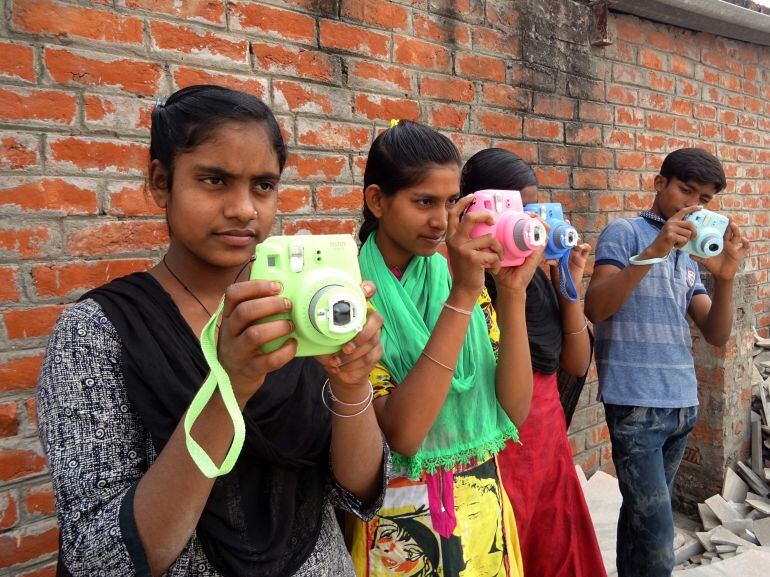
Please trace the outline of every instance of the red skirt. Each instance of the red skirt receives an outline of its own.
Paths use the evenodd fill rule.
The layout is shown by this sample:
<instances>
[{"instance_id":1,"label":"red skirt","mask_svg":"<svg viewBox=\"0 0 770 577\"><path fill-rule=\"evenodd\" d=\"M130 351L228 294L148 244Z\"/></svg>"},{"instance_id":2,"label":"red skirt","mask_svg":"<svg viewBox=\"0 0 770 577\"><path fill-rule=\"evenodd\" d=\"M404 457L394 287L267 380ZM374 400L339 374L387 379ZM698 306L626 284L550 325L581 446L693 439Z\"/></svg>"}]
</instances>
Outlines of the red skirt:
<instances>
[{"instance_id":1,"label":"red skirt","mask_svg":"<svg viewBox=\"0 0 770 577\"><path fill-rule=\"evenodd\" d=\"M525 576L538 577L607 577L587 505L575 469L567 436L565 419L558 392L556 376L535 372L533 397L529 416L519 431L520 444L510 442L498 456L501 477L512 504L517 524Z\"/></svg>"}]
</instances>

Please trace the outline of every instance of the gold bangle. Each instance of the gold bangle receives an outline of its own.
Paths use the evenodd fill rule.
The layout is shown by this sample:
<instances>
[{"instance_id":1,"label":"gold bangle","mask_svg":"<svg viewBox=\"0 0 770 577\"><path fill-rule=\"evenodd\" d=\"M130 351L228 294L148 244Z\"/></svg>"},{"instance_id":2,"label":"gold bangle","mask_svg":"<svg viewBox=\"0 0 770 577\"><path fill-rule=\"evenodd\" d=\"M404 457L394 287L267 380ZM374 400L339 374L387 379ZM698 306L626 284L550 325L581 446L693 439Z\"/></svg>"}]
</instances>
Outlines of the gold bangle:
<instances>
[{"instance_id":1,"label":"gold bangle","mask_svg":"<svg viewBox=\"0 0 770 577\"><path fill-rule=\"evenodd\" d=\"M577 331L571 332L563 332L564 335L574 335L579 334L586 330L588 326L588 322L586 318L586 321L583 327Z\"/></svg>"},{"instance_id":2,"label":"gold bangle","mask_svg":"<svg viewBox=\"0 0 770 577\"><path fill-rule=\"evenodd\" d=\"M423 350L421 354L438 365L454 373L455 369L443 363L442 363L428 354L428 353Z\"/></svg>"}]
</instances>

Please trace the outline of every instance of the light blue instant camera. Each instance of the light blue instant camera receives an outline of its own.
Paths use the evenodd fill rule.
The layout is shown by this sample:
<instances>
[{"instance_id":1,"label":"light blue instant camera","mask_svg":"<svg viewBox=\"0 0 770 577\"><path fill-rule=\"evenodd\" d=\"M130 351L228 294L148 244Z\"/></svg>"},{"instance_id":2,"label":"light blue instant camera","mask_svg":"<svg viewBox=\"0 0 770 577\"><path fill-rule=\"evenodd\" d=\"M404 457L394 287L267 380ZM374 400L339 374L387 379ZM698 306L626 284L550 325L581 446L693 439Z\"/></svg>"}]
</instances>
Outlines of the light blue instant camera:
<instances>
[{"instance_id":1,"label":"light blue instant camera","mask_svg":"<svg viewBox=\"0 0 770 577\"><path fill-rule=\"evenodd\" d=\"M532 212L536 214L546 221L550 228L550 232L548 244L545 250L545 255L546 259L561 259L564 254L568 252L578 244L579 238L578 231L564 220L562 205L559 203L537 203L524 206L525 211Z\"/></svg>"},{"instance_id":2,"label":"light blue instant camera","mask_svg":"<svg viewBox=\"0 0 770 577\"><path fill-rule=\"evenodd\" d=\"M696 235L692 238L683 246L681 250L703 258L710 258L719 255L722 251L724 247L724 236L729 224L729 220L726 216L707 210L703 209L691 213L686 216L684 220L692 222L695 224L697 231Z\"/></svg>"}]
</instances>

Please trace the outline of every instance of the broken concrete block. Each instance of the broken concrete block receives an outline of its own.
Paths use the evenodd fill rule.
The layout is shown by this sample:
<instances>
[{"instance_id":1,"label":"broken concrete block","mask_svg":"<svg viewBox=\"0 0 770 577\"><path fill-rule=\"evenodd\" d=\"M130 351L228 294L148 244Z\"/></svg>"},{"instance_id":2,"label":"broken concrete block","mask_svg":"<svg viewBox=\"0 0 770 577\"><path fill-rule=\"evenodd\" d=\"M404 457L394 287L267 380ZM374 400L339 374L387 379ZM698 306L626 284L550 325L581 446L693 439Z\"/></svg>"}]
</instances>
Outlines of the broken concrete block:
<instances>
[{"instance_id":1,"label":"broken concrete block","mask_svg":"<svg viewBox=\"0 0 770 577\"><path fill-rule=\"evenodd\" d=\"M716 515L713 512L709 506L704 503L699 503L697 506L702 523L703 527L706 531L709 531L719 525L720 525L720 521Z\"/></svg>"},{"instance_id":2,"label":"broken concrete block","mask_svg":"<svg viewBox=\"0 0 770 577\"><path fill-rule=\"evenodd\" d=\"M741 538L721 526L716 528L710 538L711 542L714 546L716 551L716 545L733 545L737 548L743 546L751 547L753 544Z\"/></svg>"},{"instance_id":3,"label":"broken concrete block","mask_svg":"<svg viewBox=\"0 0 770 577\"><path fill-rule=\"evenodd\" d=\"M727 521L738 520L744 518L720 495L715 495L707 499L706 503L714 513L719 520L723 523Z\"/></svg>"},{"instance_id":4,"label":"broken concrete block","mask_svg":"<svg viewBox=\"0 0 770 577\"><path fill-rule=\"evenodd\" d=\"M704 557L709 553L715 552L715 545L711 542L711 538L714 534L717 529L717 527L707 532L696 532L696 537L702 545L705 550Z\"/></svg>"},{"instance_id":5,"label":"broken concrete block","mask_svg":"<svg viewBox=\"0 0 770 577\"><path fill-rule=\"evenodd\" d=\"M756 499L747 499L747 503L755 509L762 513L766 515L770 515L770 501L763 499L762 500Z\"/></svg>"},{"instance_id":6,"label":"broken concrete block","mask_svg":"<svg viewBox=\"0 0 770 577\"><path fill-rule=\"evenodd\" d=\"M737 549L737 545L727 544L723 545L716 545L715 548L716 552L721 555L723 553L731 552L735 552Z\"/></svg>"},{"instance_id":7,"label":"broken concrete block","mask_svg":"<svg viewBox=\"0 0 770 577\"><path fill-rule=\"evenodd\" d=\"M729 559L736 556L736 553L734 552L726 552L728 553L724 553L720 554L720 558L724 560Z\"/></svg>"},{"instance_id":8,"label":"broken concrete block","mask_svg":"<svg viewBox=\"0 0 770 577\"><path fill-rule=\"evenodd\" d=\"M739 536L742 536L742 532L753 529L755 521L750 519L744 519L736 521L732 521L722 524L726 529Z\"/></svg>"},{"instance_id":9,"label":"broken concrete block","mask_svg":"<svg viewBox=\"0 0 770 577\"><path fill-rule=\"evenodd\" d=\"M584 489L586 485L588 482L588 480L582 468L579 464L575 465L576 472L582 488Z\"/></svg>"},{"instance_id":10,"label":"broken concrete block","mask_svg":"<svg viewBox=\"0 0 770 577\"><path fill-rule=\"evenodd\" d=\"M761 479L764 474L762 454L762 437L761 424L762 420L759 414L751 410L751 421L750 425L751 433L751 470Z\"/></svg>"},{"instance_id":11,"label":"broken concrete block","mask_svg":"<svg viewBox=\"0 0 770 577\"><path fill-rule=\"evenodd\" d=\"M746 504L745 502L737 503L728 500L728 504L739 514L741 518L745 518L752 512L752 507Z\"/></svg>"},{"instance_id":12,"label":"broken concrete block","mask_svg":"<svg viewBox=\"0 0 770 577\"><path fill-rule=\"evenodd\" d=\"M684 543L674 551L675 560L675 564L679 564L684 563L688 559L703 552L704 550L702 545L699 540L690 535L683 535L684 539Z\"/></svg>"},{"instance_id":13,"label":"broken concrete block","mask_svg":"<svg viewBox=\"0 0 770 577\"><path fill-rule=\"evenodd\" d=\"M759 542L761 546L770 546L770 517L754 521L753 532Z\"/></svg>"},{"instance_id":14,"label":"broken concrete block","mask_svg":"<svg viewBox=\"0 0 770 577\"><path fill-rule=\"evenodd\" d=\"M723 485L722 496L726 501L732 501L738 503L742 502L745 500L749 487L738 475L731 467L726 467Z\"/></svg>"},{"instance_id":15,"label":"broken concrete block","mask_svg":"<svg viewBox=\"0 0 770 577\"><path fill-rule=\"evenodd\" d=\"M746 465L740 461L737 463L738 469L736 471L749 486L752 490L761 496L765 497L770 496L770 487Z\"/></svg>"}]
</instances>

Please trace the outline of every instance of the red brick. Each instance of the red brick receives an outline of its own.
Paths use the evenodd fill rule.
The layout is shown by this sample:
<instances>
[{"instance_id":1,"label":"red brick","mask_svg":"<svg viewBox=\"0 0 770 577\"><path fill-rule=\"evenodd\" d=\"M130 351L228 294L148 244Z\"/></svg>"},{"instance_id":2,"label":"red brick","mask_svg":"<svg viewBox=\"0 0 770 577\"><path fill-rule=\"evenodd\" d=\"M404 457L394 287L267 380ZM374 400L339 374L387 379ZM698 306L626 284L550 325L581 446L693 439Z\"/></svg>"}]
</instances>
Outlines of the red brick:
<instances>
[{"instance_id":1,"label":"red brick","mask_svg":"<svg viewBox=\"0 0 770 577\"><path fill-rule=\"evenodd\" d=\"M217 24L223 24L225 15L224 4L217 0L124 0L127 8L167 14L183 20L197 20Z\"/></svg>"},{"instance_id":2,"label":"red brick","mask_svg":"<svg viewBox=\"0 0 770 577\"><path fill-rule=\"evenodd\" d=\"M614 157L613 152L599 149L582 149L580 152L580 162L581 166L599 168L611 168L614 164Z\"/></svg>"},{"instance_id":3,"label":"red brick","mask_svg":"<svg viewBox=\"0 0 770 577\"><path fill-rule=\"evenodd\" d=\"M293 235L299 233L324 234L353 234L357 226L357 220L353 219L344 219L337 218L333 219L301 219L295 220L283 219L282 233L285 235Z\"/></svg>"},{"instance_id":4,"label":"red brick","mask_svg":"<svg viewBox=\"0 0 770 577\"><path fill-rule=\"evenodd\" d=\"M24 496L24 507L28 515L45 516L49 516L55 513L55 503L52 488L49 484L44 486L29 489Z\"/></svg>"},{"instance_id":5,"label":"red brick","mask_svg":"<svg viewBox=\"0 0 770 577\"><path fill-rule=\"evenodd\" d=\"M0 183L0 205L6 213L15 209L24 213L44 211L54 211L60 214L72 215L81 214L96 214L98 210L97 182L80 179L69 180L62 178L43 178L38 180L7 178Z\"/></svg>"},{"instance_id":6,"label":"red brick","mask_svg":"<svg viewBox=\"0 0 770 577\"><path fill-rule=\"evenodd\" d=\"M717 109L713 106L696 102L693 106L693 115L695 118L707 120L715 120L717 115Z\"/></svg>"},{"instance_id":7,"label":"red brick","mask_svg":"<svg viewBox=\"0 0 770 577\"><path fill-rule=\"evenodd\" d=\"M42 355L33 355L0 360L0 391L15 391L25 389L34 389L42 360Z\"/></svg>"},{"instance_id":8,"label":"red brick","mask_svg":"<svg viewBox=\"0 0 770 577\"><path fill-rule=\"evenodd\" d=\"M248 42L245 40L228 37L201 29L188 27L157 20L150 22L150 31L153 47L158 50L175 52L231 64L236 63L244 64L248 62Z\"/></svg>"},{"instance_id":9,"label":"red brick","mask_svg":"<svg viewBox=\"0 0 770 577\"><path fill-rule=\"evenodd\" d=\"M582 101L579 104L579 119L583 121L605 123L611 123L613 120L612 106Z\"/></svg>"},{"instance_id":10,"label":"red brick","mask_svg":"<svg viewBox=\"0 0 770 577\"><path fill-rule=\"evenodd\" d=\"M65 245L67 254L77 256L88 256L96 254L114 254L144 250L150 250L164 248L168 243L168 232L165 222L153 221L113 221L75 229L68 232L65 237Z\"/></svg>"},{"instance_id":11,"label":"red brick","mask_svg":"<svg viewBox=\"0 0 770 577\"><path fill-rule=\"evenodd\" d=\"M428 114L427 124L438 129L445 129L461 131L466 127L469 111L468 106L458 106L453 104L443 103L429 103L425 105L425 109Z\"/></svg>"},{"instance_id":12,"label":"red brick","mask_svg":"<svg viewBox=\"0 0 770 577\"><path fill-rule=\"evenodd\" d=\"M0 437L9 437L14 436L18 433L19 425L18 410L15 402L7 402L5 403L0 403ZM11 525L6 525L8 513L8 510L3 507L3 502L2 495L0 495L0 530L8 528Z\"/></svg>"},{"instance_id":13,"label":"red brick","mask_svg":"<svg viewBox=\"0 0 770 577\"><path fill-rule=\"evenodd\" d=\"M41 257L48 252L48 248L52 240L51 230L46 226L37 226L28 228L10 228L0 229L0 255L3 252L10 253L11 257L25 259Z\"/></svg>"},{"instance_id":14,"label":"red brick","mask_svg":"<svg viewBox=\"0 0 770 577\"><path fill-rule=\"evenodd\" d=\"M690 61L677 56L670 56L670 71L674 74L688 77L692 77L694 74L694 64Z\"/></svg>"},{"instance_id":15,"label":"red brick","mask_svg":"<svg viewBox=\"0 0 770 577\"><path fill-rule=\"evenodd\" d=\"M368 147L371 139L371 129L367 127L322 120L299 118L297 122L297 142L302 145L325 148L348 150L362 150Z\"/></svg>"},{"instance_id":16,"label":"red brick","mask_svg":"<svg viewBox=\"0 0 770 577\"><path fill-rule=\"evenodd\" d=\"M229 1L228 5L230 12L230 24L233 30L241 30L282 40L286 40L310 44L315 44L315 19L307 15L292 11L260 4Z\"/></svg>"},{"instance_id":17,"label":"red brick","mask_svg":"<svg viewBox=\"0 0 770 577\"><path fill-rule=\"evenodd\" d=\"M349 60L348 65L348 86L352 88L394 92L401 94L414 91L414 72L404 68L382 63L361 60L357 61Z\"/></svg>"},{"instance_id":18,"label":"red brick","mask_svg":"<svg viewBox=\"0 0 770 577\"><path fill-rule=\"evenodd\" d=\"M474 51L485 51L499 56L517 59L520 58L521 51L519 37L509 33L489 28L484 25L474 27L473 32L473 47Z\"/></svg>"},{"instance_id":19,"label":"red brick","mask_svg":"<svg viewBox=\"0 0 770 577\"><path fill-rule=\"evenodd\" d=\"M683 79L679 78L677 81L677 92L678 94L692 98L699 98L701 89L698 83Z\"/></svg>"},{"instance_id":20,"label":"red brick","mask_svg":"<svg viewBox=\"0 0 770 577\"><path fill-rule=\"evenodd\" d=\"M319 39L321 47L336 49L353 53L359 55L384 59L388 58L390 51L390 37L386 34L363 29L359 27L340 22L329 20L324 20L320 22Z\"/></svg>"},{"instance_id":21,"label":"red brick","mask_svg":"<svg viewBox=\"0 0 770 577\"><path fill-rule=\"evenodd\" d=\"M612 77L615 82L619 82L624 84L628 84L645 87L649 87L649 80L648 73L653 74L646 69L635 67L624 63L622 64L614 64L612 67Z\"/></svg>"},{"instance_id":22,"label":"red brick","mask_svg":"<svg viewBox=\"0 0 770 577\"><path fill-rule=\"evenodd\" d=\"M458 52L455 57L455 70L458 75L478 79L490 80L500 82L504 82L506 78L506 71L505 62L497 58L482 55L474 53L466 53Z\"/></svg>"},{"instance_id":23,"label":"red brick","mask_svg":"<svg viewBox=\"0 0 770 577\"><path fill-rule=\"evenodd\" d=\"M662 74L655 72L649 72L649 87L654 90L666 93L671 93L674 89L676 85L676 81L675 78L669 75Z\"/></svg>"},{"instance_id":24,"label":"red brick","mask_svg":"<svg viewBox=\"0 0 770 577\"><path fill-rule=\"evenodd\" d=\"M495 140L493 144L494 147L501 148L508 150L518 155L526 162L530 164L534 164L538 162L538 156L539 152L537 143L518 140Z\"/></svg>"},{"instance_id":25,"label":"red brick","mask_svg":"<svg viewBox=\"0 0 770 577\"><path fill-rule=\"evenodd\" d=\"M25 170L40 164L40 142L37 135L5 132L0 132L0 168L12 170Z\"/></svg>"},{"instance_id":26,"label":"red brick","mask_svg":"<svg viewBox=\"0 0 770 577\"><path fill-rule=\"evenodd\" d=\"M433 15L419 12L413 12L413 21L414 35L419 38L431 41L466 47L470 47L471 43L471 29L467 24Z\"/></svg>"},{"instance_id":27,"label":"red brick","mask_svg":"<svg viewBox=\"0 0 770 577\"><path fill-rule=\"evenodd\" d=\"M149 129L151 122L151 117L153 105L147 101L137 99L132 97L90 95L85 95L83 108L86 124L90 127L94 127L117 130L140 130L145 131Z\"/></svg>"},{"instance_id":28,"label":"red brick","mask_svg":"<svg viewBox=\"0 0 770 577\"><path fill-rule=\"evenodd\" d=\"M8 567L35 559L44 555L48 555L57 551L58 547L59 531L55 525L50 522L46 522L39 527L29 526L13 532L0 535L0 557L3 561L3 565Z\"/></svg>"},{"instance_id":29,"label":"red brick","mask_svg":"<svg viewBox=\"0 0 770 577\"><path fill-rule=\"evenodd\" d=\"M541 143L538 146L538 156L540 164L549 165L564 165L573 166L577 164L578 151L578 147L556 145Z\"/></svg>"},{"instance_id":30,"label":"red brick","mask_svg":"<svg viewBox=\"0 0 770 577\"><path fill-rule=\"evenodd\" d=\"M618 151L616 154L616 165L618 169L639 170L643 170L645 163L645 154L642 152L626 152Z\"/></svg>"},{"instance_id":31,"label":"red brick","mask_svg":"<svg viewBox=\"0 0 770 577\"><path fill-rule=\"evenodd\" d=\"M606 172L602 170L575 168L572 173L572 184L574 189L607 189L607 183Z\"/></svg>"},{"instance_id":32,"label":"red brick","mask_svg":"<svg viewBox=\"0 0 770 577\"><path fill-rule=\"evenodd\" d=\"M312 191L309 186L297 185L281 185L279 189L278 200L278 214L310 212L313 208L312 203Z\"/></svg>"},{"instance_id":33,"label":"red brick","mask_svg":"<svg viewBox=\"0 0 770 577\"><path fill-rule=\"evenodd\" d=\"M644 108L660 111L667 110L669 106L669 96L655 92L644 90L639 90L639 105Z\"/></svg>"},{"instance_id":34,"label":"red brick","mask_svg":"<svg viewBox=\"0 0 770 577\"><path fill-rule=\"evenodd\" d=\"M115 216L161 216L165 214L165 210L158 207L147 190L146 182L110 182L108 185L109 207L106 211L108 215Z\"/></svg>"},{"instance_id":35,"label":"red brick","mask_svg":"<svg viewBox=\"0 0 770 577\"><path fill-rule=\"evenodd\" d=\"M53 79L60 84L116 88L143 95L155 95L159 90L163 71L160 64L138 60L134 57L123 58L102 54L83 52L75 52L64 49L46 48L45 53L45 62L47 70Z\"/></svg>"},{"instance_id":36,"label":"red brick","mask_svg":"<svg viewBox=\"0 0 770 577\"><path fill-rule=\"evenodd\" d=\"M382 0L342 0L340 9L341 17L356 20L383 28L406 31L409 27L409 11L406 7L400 6L388 1Z\"/></svg>"},{"instance_id":37,"label":"red brick","mask_svg":"<svg viewBox=\"0 0 770 577\"><path fill-rule=\"evenodd\" d=\"M560 118L570 120L575 117L576 105L577 101L557 96L535 93L533 96L533 110L534 114L549 117Z\"/></svg>"},{"instance_id":38,"label":"red brick","mask_svg":"<svg viewBox=\"0 0 770 577\"><path fill-rule=\"evenodd\" d=\"M647 127L651 130L655 130L669 133L673 132L674 124L676 118L671 116L649 112L647 115Z\"/></svg>"},{"instance_id":39,"label":"red brick","mask_svg":"<svg viewBox=\"0 0 770 577\"><path fill-rule=\"evenodd\" d=\"M142 21L137 18L113 12L57 3L49 0L13 0L11 25L18 31L38 35L53 36L60 40L70 37L83 38L111 43L142 44Z\"/></svg>"},{"instance_id":40,"label":"red brick","mask_svg":"<svg viewBox=\"0 0 770 577\"><path fill-rule=\"evenodd\" d=\"M608 175L608 185L611 190L638 190L640 185L639 173L624 171L617 172L611 170ZM616 210L620 210L623 207L620 207Z\"/></svg>"},{"instance_id":41,"label":"red brick","mask_svg":"<svg viewBox=\"0 0 770 577\"><path fill-rule=\"evenodd\" d=\"M97 287L114 279L134 272L143 271L151 267L154 261L148 259L121 259L117 260L101 259L97 261L85 262L81 261L61 264L49 263L35 265L31 271L36 295L41 298L59 297L64 298L71 298L77 293Z\"/></svg>"},{"instance_id":42,"label":"red brick","mask_svg":"<svg viewBox=\"0 0 770 577\"><path fill-rule=\"evenodd\" d=\"M30 89L13 87L8 87L0 90L0 118L6 121L27 121L71 125L75 119L77 102L75 95L59 91Z\"/></svg>"},{"instance_id":43,"label":"red brick","mask_svg":"<svg viewBox=\"0 0 770 577\"><path fill-rule=\"evenodd\" d=\"M285 180L290 180L294 178L301 180L332 182L338 182L343 179L350 179L350 171L346 158L338 156L318 155L313 155L297 152L289 156L284 174Z\"/></svg>"},{"instance_id":44,"label":"red brick","mask_svg":"<svg viewBox=\"0 0 770 577\"><path fill-rule=\"evenodd\" d=\"M486 12L486 19L489 24L496 25L506 29L515 29L519 22L519 13L509 0L487 0L485 8Z\"/></svg>"},{"instance_id":45,"label":"red brick","mask_svg":"<svg viewBox=\"0 0 770 577\"><path fill-rule=\"evenodd\" d=\"M489 137L477 135L451 132L446 134L459 150L462 157L466 158L478 151L485 148L489 148L492 144ZM499 146L496 142L493 146ZM535 151L535 161L536 159L536 149Z\"/></svg>"},{"instance_id":46,"label":"red brick","mask_svg":"<svg viewBox=\"0 0 770 577\"><path fill-rule=\"evenodd\" d=\"M363 199L363 192L360 187L343 185L339 186L320 186L316 191L316 197L318 210L323 211L351 211L358 212L361 210Z\"/></svg>"},{"instance_id":47,"label":"red brick","mask_svg":"<svg viewBox=\"0 0 770 577\"><path fill-rule=\"evenodd\" d=\"M698 136L698 124L689 119L685 118L677 118L675 121L675 133L678 135L685 135Z\"/></svg>"},{"instance_id":48,"label":"red brick","mask_svg":"<svg viewBox=\"0 0 770 577\"><path fill-rule=\"evenodd\" d=\"M0 77L36 82L36 75L34 61L34 53L32 47L4 42L0 42Z\"/></svg>"},{"instance_id":49,"label":"red brick","mask_svg":"<svg viewBox=\"0 0 770 577\"><path fill-rule=\"evenodd\" d=\"M623 126L640 127L644 126L644 112L636 107L615 106L615 126Z\"/></svg>"},{"instance_id":50,"label":"red brick","mask_svg":"<svg viewBox=\"0 0 770 577\"><path fill-rule=\"evenodd\" d=\"M600 126L580 123L567 123L566 128L566 142L574 144L598 145L602 143L602 132Z\"/></svg>"},{"instance_id":51,"label":"red brick","mask_svg":"<svg viewBox=\"0 0 770 577\"><path fill-rule=\"evenodd\" d=\"M569 181L570 169L566 168L546 167L534 167L538 183L540 187L549 188L564 188L569 186Z\"/></svg>"},{"instance_id":52,"label":"red brick","mask_svg":"<svg viewBox=\"0 0 770 577\"><path fill-rule=\"evenodd\" d=\"M484 133L498 136L514 138L520 138L522 133L522 119L517 115L509 113L478 109L475 112L475 121L478 131Z\"/></svg>"},{"instance_id":53,"label":"red brick","mask_svg":"<svg viewBox=\"0 0 770 577\"><path fill-rule=\"evenodd\" d=\"M484 2L481 0L431 0L430 4L430 8L436 12L456 17L460 17L466 20L475 21L479 21L483 19L484 15Z\"/></svg>"},{"instance_id":54,"label":"red brick","mask_svg":"<svg viewBox=\"0 0 770 577\"><path fill-rule=\"evenodd\" d=\"M529 110L531 100L532 96L530 91L505 84L484 83L483 88L483 100L486 105L505 107L509 109L522 110Z\"/></svg>"},{"instance_id":55,"label":"red brick","mask_svg":"<svg viewBox=\"0 0 770 577\"><path fill-rule=\"evenodd\" d=\"M46 460L42 455L30 450L20 450L0 449L0 480L5 482L39 473L45 470L46 464ZM0 545L0 559L8 559L2 554L3 548L2 543Z\"/></svg>"},{"instance_id":56,"label":"red brick","mask_svg":"<svg viewBox=\"0 0 770 577\"><path fill-rule=\"evenodd\" d=\"M449 50L439 45L399 35L394 35L394 45L393 58L395 62L411 66L445 72L449 72L451 68L451 60Z\"/></svg>"},{"instance_id":57,"label":"red brick","mask_svg":"<svg viewBox=\"0 0 770 577\"><path fill-rule=\"evenodd\" d=\"M654 193L636 192L628 194L624 195L625 203L625 209L629 211L639 211L648 209L652 205L654 198Z\"/></svg>"},{"instance_id":58,"label":"red brick","mask_svg":"<svg viewBox=\"0 0 770 577\"><path fill-rule=\"evenodd\" d=\"M564 137L563 130L563 123L554 121L545 120L537 118L526 118L524 121L523 133L525 137L541 140L563 141Z\"/></svg>"},{"instance_id":59,"label":"red brick","mask_svg":"<svg viewBox=\"0 0 770 577\"><path fill-rule=\"evenodd\" d=\"M646 43L657 49L668 53L673 52L676 45L673 35L671 33L669 28L664 28L659 31L650 29L645 30L645 37Z\"/></svg>"},{"instance_id":60,"label":"red brick","mask_svg":"<svg viewBox=\"0 0 770 577\"><path fill-rule=\"evenodd\" d=\"M149 153L146 145L125 141L117 141L60 136L62 137L49 137L48 141L49 151L49 164L57 168L72 169L94 173L102 173L108 171L114 171L123 173L144 174L149 160Z\"/></svg>"},{"instance_id":61,"label":"red brick","mask_svg":"<svg viewBox=\"0 0 770 577\"><path fill-rule=\"evenodd\" d=\"M463 79L447 76L423 75L420 80L420 95L424 97L445 99L457 102L468 103L473 103L475 96L475 87L473 83Z\"/></svg>"},{"instance_id":62,"label":"red brick","mask_svg":"<svg viewBox=\"0 0 770 577\"><path fill-rule=\"evenodd\" d=\"M624 17L624 18L613 19L616 27L616 37L635 44L642 45L645 43L643 29L639 24L638 20L631 18Z\"/></svg>"},{"instance_id":63,"label":"red brick","mask_svg":"<svg viewBox=\"0 0 770 577\"><path fill-rule=\"evenodd\" d=\"M380 120L388 122L392 119L397 119L418 120L419 116L419 106L416 100L397 98L390 98L382 96L361 93L356 95L355 99L354 108L357 115L365 117L371 120Z\"/></svg>"},{"instance_id":64,"label":"red brick","mask_svg":"<svg viewBox=\"0 0 770 577\"><path fill-rule=\"evenodd\" d=\"M638 96L637 91L629 89L625 87L614 85L612 85L607 88L607 98L608 102L630 105L637 105Z\"/></svg>"},{"instance_id":65,"label":"red brick","mask_svg":"<svg viewBox=\"0 0 770 577\"><path fill-rule=\"evenodd\" d=\"M198 68L178 67L174 70L173 77L175 86L180 89L191 85L202 84L214 84L226 87L253 95L263 100L267 100L268 90L268 79L251 76L232 74L227 74L219 72L205 70Z\"/></svg>"},{"instance_id":66,"label":"red brick","mask_svg":"<svg viewBox=\"0 0 770 577\"><path fill-rule=\"evenodd\" d=\"M6 311L3 315L3 320L6 327L6 331L9 339L21 339L47 336L53 328L57 319L64 307L60 305L50 305L27 310L12 310Z\"/></svg>"},{"instance_id":67,"label":"red brick","mask_svg":"<svg viewBox=\"0 0 770 577\"><path fill-rule=\"evenodd\" d=\"M294 46L252 42L249 47L253 55L256 69L266 73L283 75L329 82L335 80L336 70L335 62L331 56L322 52L302 49Z\"/></svg>"},{"instance_id":68,"label":"red brick","mask_svg":"<svg viewBox=\"0 0 770 577\"><path fill-rule=\"evenodd\" d=\"M640 48L638 53L639 59L639 65L644 67L662 71L666 71L668 67L666 60L666 55L660 53L655 51L644 48Z\"/></svg>"},{"instance_id":69,"label":"red brick","mask_svg":"<svg viewBox=\"0 0 770 577\"><path fill-rule=\"evenodd\" d=\"M0 302L15 302L19 300L20 296L17 281L17 277L18 267L12 266L0 266Z\"/></svg>"},{"instance_id":70,"label":"red brick","mask_svg":"<svg viewBox=\"0 0 770 577\"><path fill-rule=\"evenodd\" d=\"M641 133L637 135L637 148L642 151L655 152L663 152L666 148L666 137L662 135L657 135Z\"/></svg>"}]
</instances>

